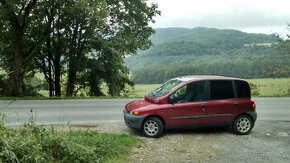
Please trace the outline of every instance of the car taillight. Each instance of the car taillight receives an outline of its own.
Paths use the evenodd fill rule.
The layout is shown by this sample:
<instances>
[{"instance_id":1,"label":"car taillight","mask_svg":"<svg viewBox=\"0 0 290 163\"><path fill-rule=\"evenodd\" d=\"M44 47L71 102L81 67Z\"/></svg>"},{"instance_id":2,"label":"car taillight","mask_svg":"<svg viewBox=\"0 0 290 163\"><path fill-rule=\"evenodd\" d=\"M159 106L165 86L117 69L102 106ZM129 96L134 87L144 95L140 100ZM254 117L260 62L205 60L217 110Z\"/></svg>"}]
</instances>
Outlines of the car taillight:
<instances>
[{"instance_id":1,"label":"car taillight","mask_svg":"<svg viewBox=\"0 0 290 163\"><path fill-rule=\"evenodd\" d=\"M255 111L256 106L255 102L253 100L253 108Z\"/></svg>"}]
</instances>

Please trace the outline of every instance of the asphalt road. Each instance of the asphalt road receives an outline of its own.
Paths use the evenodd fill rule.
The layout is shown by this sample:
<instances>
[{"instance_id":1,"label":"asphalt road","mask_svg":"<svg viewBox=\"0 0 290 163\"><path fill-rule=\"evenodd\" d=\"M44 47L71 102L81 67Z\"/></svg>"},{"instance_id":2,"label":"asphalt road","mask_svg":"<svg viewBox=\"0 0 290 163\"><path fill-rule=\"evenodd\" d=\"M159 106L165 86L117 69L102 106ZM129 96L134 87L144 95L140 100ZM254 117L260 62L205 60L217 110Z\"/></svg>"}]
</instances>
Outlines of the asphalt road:
<instances>
[{"instance_id":1,"label":"asphalt road","mask_svg":"<svg viewBox=\"0 0 290 163\"><path fill-rule=\"evenodd\" d=\"M70 100L20 100L14 101L4 100L0 101L0 111L6 115L6 125L21 125L28 121L32 117L34 118L37 124L84 124L90 124L104 122L118 122L123 121L122 111L127 103L135 99L72 99ZM290 122L290 98L254 98L253 100L255 101L257 106L256 110L258 114L258 121L285 121Z\"/></svg>"}]
</instances>

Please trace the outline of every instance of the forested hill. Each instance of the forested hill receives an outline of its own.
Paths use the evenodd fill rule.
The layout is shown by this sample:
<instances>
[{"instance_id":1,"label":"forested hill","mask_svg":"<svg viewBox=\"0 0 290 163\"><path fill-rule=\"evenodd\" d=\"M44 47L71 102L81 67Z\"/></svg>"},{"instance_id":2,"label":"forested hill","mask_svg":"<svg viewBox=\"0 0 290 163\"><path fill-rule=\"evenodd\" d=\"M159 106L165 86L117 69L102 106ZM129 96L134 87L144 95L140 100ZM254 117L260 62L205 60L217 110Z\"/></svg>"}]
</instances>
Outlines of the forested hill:
<instances>
[{"instance_id":1,"label":"forested hill","mask_svg":"<svg viewBox=\"0 0 290 163\"><path fill-rule=\"evenodd\" d=\"M288 63L275 54L275 45L276 39L272 35L244 33L236 30L207 28L203 27L200 27L191 29L181 28L163 28L155 29L156 33L151 38L154 46L149 49L144 51L140 51L138 55L126 59L125 63L133 73L133 77L136 83L159 83L176 76L194 74L210 74L231 76L244 78L277 77L282 77L289 76L288 72L281 71L281 68L285 69L289 63Z\"/></svg>"}]
</instances>

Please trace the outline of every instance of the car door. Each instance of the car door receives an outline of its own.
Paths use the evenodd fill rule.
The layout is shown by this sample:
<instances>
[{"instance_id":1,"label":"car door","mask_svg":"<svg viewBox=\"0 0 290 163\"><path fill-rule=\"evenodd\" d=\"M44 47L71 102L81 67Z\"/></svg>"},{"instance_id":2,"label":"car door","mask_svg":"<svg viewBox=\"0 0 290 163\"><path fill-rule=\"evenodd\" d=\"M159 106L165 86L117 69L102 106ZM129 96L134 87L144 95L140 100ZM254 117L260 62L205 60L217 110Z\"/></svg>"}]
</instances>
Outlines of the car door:
<instances>
[{"instance_id":1,"label":"car door","mask_svg":"<svg viewBox=\"0 0 290 163\"><path fill-rule=\"evenodd\" d=\"M233 81L231 80L210 80L208 86L210 94L210 98L207 104L205 111L207 115L207 123L232 122L231 121L233 120L234 116L234 110L237 109L237 101L235 98Z\"/></svg>"},{"instance_id":2,"label":"car door","mask_svg":"<svg viewBox=\"0 0 290 163\"><path fill-rule=\"evenodd\" d=\"M249 85L246 81L236 80L235 79L234 84L236 95L236 99L234 103L235 107L233 110L233 112L235 115L236 116L242 113L249 112L249 111L253 111L253 102L251 100L250 86Z\"/></svg>"},{"instance_id":3,"label":"car door","mask_svg":"<svg viewBox=\"0 0 290 163\"><path fill-rule=\"evenodd\" d=\"M190 125L204 123L204 119L203 118L205 115L205 107L207 103L205 99L206 95L205 94L205 81L200 81L196 82L193 82L186 85L176 91L169 96L169 98L174 98L171 96L175 96L175 101L170 104L169 111L169 125L172 126L177 126Z\"/></svg>"}]
</instances>

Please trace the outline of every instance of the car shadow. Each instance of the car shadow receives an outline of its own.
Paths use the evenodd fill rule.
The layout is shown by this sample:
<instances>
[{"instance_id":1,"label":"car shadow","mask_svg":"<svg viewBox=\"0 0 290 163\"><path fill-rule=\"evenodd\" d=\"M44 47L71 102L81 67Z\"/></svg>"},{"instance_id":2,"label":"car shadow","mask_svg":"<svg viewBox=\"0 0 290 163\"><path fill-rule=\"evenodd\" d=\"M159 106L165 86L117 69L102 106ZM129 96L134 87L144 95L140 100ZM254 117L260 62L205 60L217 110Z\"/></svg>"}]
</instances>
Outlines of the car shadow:
<instances>
[{"instance_id":1,"label":"car shadow","mask_svg":"<svg viewBox=\"0 0 290 163\"><path fill-rule=\"evenodd\" d=\"M195 127L187 128L171 129L166 130L163 136L167 135L182 134L216 134L229 133L233 133L233 131L230 127L220 126L218 126L213 127Z\"/></svg>"},{"instance_id":2,"label":"car shadow","mask_svg":"<svg viewBox=\"0 0 290 163\"><path fill-rule=\"evenodd\" d=\"M216 134L223 134L225 133L230 134L234 134L232 129L231 127L223 126L214 126L216 127L210 126L212 127L195 127L187 128L169 129L165 130L163 134L158 138L160 138L172 135L185 135L183 134L190 135L197 135L201 134L205 135ZM139 137L148 138L141 132L143 131L128 129L129 133L135 135Z\"/></svg>"}]
</instances>

